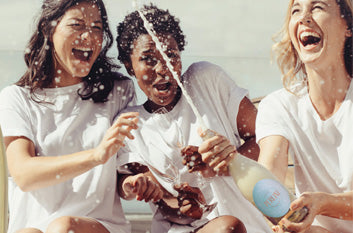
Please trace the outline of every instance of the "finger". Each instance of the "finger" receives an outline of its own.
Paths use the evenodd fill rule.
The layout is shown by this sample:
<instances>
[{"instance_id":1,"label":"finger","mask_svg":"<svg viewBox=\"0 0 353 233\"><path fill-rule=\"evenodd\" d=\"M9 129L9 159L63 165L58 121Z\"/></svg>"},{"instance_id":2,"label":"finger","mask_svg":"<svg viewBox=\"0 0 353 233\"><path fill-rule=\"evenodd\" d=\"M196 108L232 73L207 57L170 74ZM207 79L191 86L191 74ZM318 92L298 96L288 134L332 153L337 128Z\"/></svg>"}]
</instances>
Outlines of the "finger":
<instances>
[{"instance_id":1,"label":"finger","mask_svg":"<svg viewBox=\"0 0 353 233\"><path fill-rule=\"evenodd\" d=\"M215 170L218 169L225 167L223 166L228 166L229 162L233 159L236 152L236 150L235 146L229 146L224 151L217 155L214 159L209 162L209 166L215 169Z\"/></svg>"},{"instance_id":2,"label":"finger","mask_svg":"<svg viewBox=\"0 0 353 233\"><path fill-rule=\"evenodd\" d=\"M197 146L189 145L181 149L182 156L183 155L189 155L194 153L198 151L198 147Z\"/></svg>"},{"instance_id":3,"label":"finger","mask_svg":"<svg viewBox=\"0 0 353 233\"><path fill-rule=\"evenodd\" d=\"M121 119L125 119L136 118L140 115L139 114L138 112L126 112L128 113L123 113L119 115L117 119L114 121L116 122L120 120Z\"/></svg>"},{"instance_id":4,"label":"finger","mask_svg":"<svg viewBox=\"0 0 353 233\"><path fill-rule=\"evenodd\" d=\"M220 144L222 141L226 140L223 136L219 135L217 135L203 142L198 149L198 152L201 154L208 152L213 149L216 145Z\"/></svg>"},{"instance_id":5,"label":"finger","mask_svg":"<svg viewBox=\"0 0 353 233\"><path fill-rule=\"evenodd\" d=\"M144 196L143 195L145 191L147 186L146 187L145 182L143 178L144 177L139 177L136 181L134 186L136 187L136 198L138 201L142 201L144 198Z\"/></svg>"},{"instance_id":6,"label":"finger","mask_svg":"<svg viewBox=\"0 0 353 233\"><path fill-rule=\"evenodd\" d=\"M133 115L125 115L123 114L118 117L112 125L113 128L119 127L124 125L130 127L134 129L137 129L138 127L138 112L137 115L130 113Z\"/></svg>"},{"instance_id":7,"label":"finger","mask_svg":"<svg viewBox=\"0 0 353 233\"><path fill-rule=\"evenodd\" d=\"M154 198L156 193L155 194L155 190L158 190L158 188L156 184L152 181L149 181L147 184L147 185L144 195L146 203L147 202L148 202Z\"/></svg>"}]
</instances>

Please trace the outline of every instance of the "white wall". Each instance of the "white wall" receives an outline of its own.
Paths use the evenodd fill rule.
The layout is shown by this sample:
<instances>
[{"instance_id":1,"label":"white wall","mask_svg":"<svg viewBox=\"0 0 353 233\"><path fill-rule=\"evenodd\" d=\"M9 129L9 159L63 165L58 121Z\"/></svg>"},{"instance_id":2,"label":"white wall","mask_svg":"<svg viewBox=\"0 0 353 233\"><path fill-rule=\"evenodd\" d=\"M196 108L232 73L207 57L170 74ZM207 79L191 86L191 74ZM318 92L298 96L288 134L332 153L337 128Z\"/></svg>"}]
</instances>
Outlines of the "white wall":
<instances>
[{"instance_id":1,"label":"white wall","mask_svg":"<svg viewBox=\"0 0 353 233\"><path fill-rule=\"evenodd\" d=\"M287 1L279 0L218 0L152 0L156 5L162 8L168 9L179 18L188 43L186 49L183 53L183 67L185 68L194 61L207 60L222 66L234 79L240 85L250 90L250 97L256 97L265 95L272 91L281 87L280 75L276 66L270 64L270 48L272 44L272 36L281 26L286 9ZM34 26L33 20L41 5L42 0L0 0L0 71L2 71L0 88L18 79L25 69L22 54ZM105 0L112 32L116 36L116 25L122 20L125 15L133 10L132 0ZM116 57L117 52L114 44L111 54ZM139 1L145 3L150 2L145 0Z\"/></svg>"}]
</instances>

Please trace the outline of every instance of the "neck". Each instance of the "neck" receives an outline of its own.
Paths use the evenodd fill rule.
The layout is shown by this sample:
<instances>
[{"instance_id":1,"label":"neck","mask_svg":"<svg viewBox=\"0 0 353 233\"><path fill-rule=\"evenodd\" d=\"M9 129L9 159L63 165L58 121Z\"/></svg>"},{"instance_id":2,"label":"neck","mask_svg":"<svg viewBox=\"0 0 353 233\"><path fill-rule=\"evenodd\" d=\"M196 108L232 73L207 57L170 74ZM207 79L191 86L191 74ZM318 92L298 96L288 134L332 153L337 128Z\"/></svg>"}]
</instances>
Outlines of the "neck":
<instances>
[{"instance_id":1,"label":"neck","mask_svg":"<svg viewBox=\"0 0 353 233\"><path fill-rule=\"evenodd\" d=\"M308 78L308 83L309 95L313 105L320 116L323 120L327 119L333 115L339 108L344 100L351 81L351 77L348 74L343 66L337 66L330 66L323 69L311 69L310 67L306 67Z\"/></svg>"},{"instance_id":2,"label":"neck","mask_svg":"<svg viewBox=\"0 0 353 233\"><path fill-rule=\"evenodd\" d=\"M148 99L143 105L147 112L152 113L159 109L163 107L169 112L173 109L180 99L182 93L180 88L178 88L175 97L172 102L167 105L159 105Z\"/></svg>"}]
</instances>

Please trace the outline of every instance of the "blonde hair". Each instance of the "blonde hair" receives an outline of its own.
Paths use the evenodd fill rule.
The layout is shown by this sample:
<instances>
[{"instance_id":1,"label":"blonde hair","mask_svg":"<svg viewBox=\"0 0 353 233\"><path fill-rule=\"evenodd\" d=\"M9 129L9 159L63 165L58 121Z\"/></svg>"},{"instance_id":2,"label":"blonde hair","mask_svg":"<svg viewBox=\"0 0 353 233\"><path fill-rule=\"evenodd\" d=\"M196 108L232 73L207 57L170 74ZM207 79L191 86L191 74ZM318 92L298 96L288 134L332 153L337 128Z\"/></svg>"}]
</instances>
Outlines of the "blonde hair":
<instances>
[{"instance_id":1,"label":"blonde hair","mask_svg":"<svg viewBox=\"0 0 353 233\"><path fill-rule=\"evenodd\" d=\"M294 0L290 0L285 19L284 23L281 29L274 37L274 41L276 42L272 47L272 52L276 57L277 63L283 76L282 82L284 87L289 91L292 84L299 80L305 80L307 76L306 70L304 65L300 59L299 56L292 43L289 34L288 26L291 18L291 9L294 3ZM336 0L337 5L339 6L341 15L345 20L347 24L348 29L353 33L352 27L352 23L353 19L352 17L353 7L352 0ZM346 39L344 50L344 58L347 72L352 78L352 58L353 54L352 37Z\"/></svg>"}]
</instances>

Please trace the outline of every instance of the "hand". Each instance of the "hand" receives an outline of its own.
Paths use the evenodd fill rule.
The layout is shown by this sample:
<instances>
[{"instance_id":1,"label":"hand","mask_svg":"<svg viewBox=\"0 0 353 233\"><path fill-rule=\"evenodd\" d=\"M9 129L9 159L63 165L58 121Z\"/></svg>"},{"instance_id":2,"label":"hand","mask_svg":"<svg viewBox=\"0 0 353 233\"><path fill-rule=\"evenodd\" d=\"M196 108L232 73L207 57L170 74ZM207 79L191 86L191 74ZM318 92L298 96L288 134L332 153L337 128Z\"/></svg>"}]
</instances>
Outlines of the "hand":
<instances>
[{"instance_id":1,"label":"hand","mask_svg":"<svg viewBox=\"0 0 353 233\"><path fill-rule=\"evenodd\" d=\"M138 201L143 201L148 202L152 200L154 202L159 201L163 196L164 192L158 183L157 183L149 176L142 173L139 174L130 176L124 180L123 187L122 187L125 194L128 196L134 195Z\"/></svg>"},{"instance_id":2,"label":"hand","mask_svg":"<svg viewBox=\"0 0 353 233\"><path fill-rule=\"evenodd\" d=\"M206 201L200 189L198 188L189 186L187 183L184 183L180 185L175 185L175 189L179 194L177 198L180 211L180 213L188 217L195 219L199 219L203 216L203 211L200 207L199 203L194 199L197 199L201 204L206 204Z\"/></svg>"},{"instance_id":3,"label":"hand","mask_svg":"<svg viewBox=\"0 0 353 233\"><path fill-rule=\"evenodd\" d=\"M233 159L237 152L236 147L230 143L230 142L226 137L215 132L211 131L214 136L207 139L200 145L198 151L202 156L202 160L210 166L213 170L219 174L228 174L228 166L231 160ZM203 137L207 133L200 130L199 131L200 136Z\"/></svg>"},{"instance_id":4,"label":"hand","mask_svg":"<svg viewBox=\"0 0 353 233\"><path fill-rule=\"evenodd\" d=\"M185 147L181 150L181 154L183 157L182 163L188 167L190 173L195 171L201 173L203 177L211 177L217 175L209 165L202 161L202 156L198 151L199 147L190 145L189 146Z\"/></svg>"},{"instance_id":5,"label":"hand","mask_svg":"<svg viewBox=\"0 0 353 233\"><path fill-rule=\"evenodd\" d=\"M311 226L314 220L315 216L321 214L322 204L325 199L325 195L322 193L316 193L318 192L313 193L305 192L299 198L292 202L290 208L293 210L301 209L305 206L308 210L308 214L302 222L298 223L294 223L284 218L280 221L280 225L283 225L290 231L301 233L306 232Z\"/></svg>"},{"instance_id":6,"label":"hand","mask_svg":"<svg viewBox=\"0 0 353 233\"><path fill-rule=\"evenodd\" d=\"M127 136L130 139L134 139L134 138L130 131L138 128L137 124L138 120L138 112L131 112L129 113L125 113L121 114L111 127L107 131L100 144L94 150L93 154L94 158L99 164L103 164L107 162L113 155L115 155L122 146L125 146L123 142Z\"/></svg>"}]
</instances>

